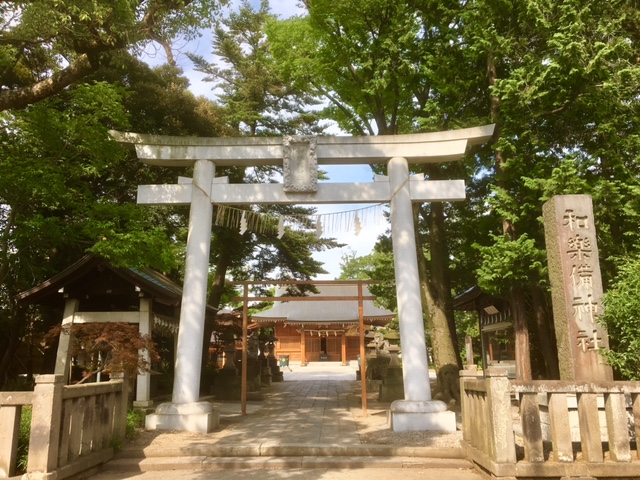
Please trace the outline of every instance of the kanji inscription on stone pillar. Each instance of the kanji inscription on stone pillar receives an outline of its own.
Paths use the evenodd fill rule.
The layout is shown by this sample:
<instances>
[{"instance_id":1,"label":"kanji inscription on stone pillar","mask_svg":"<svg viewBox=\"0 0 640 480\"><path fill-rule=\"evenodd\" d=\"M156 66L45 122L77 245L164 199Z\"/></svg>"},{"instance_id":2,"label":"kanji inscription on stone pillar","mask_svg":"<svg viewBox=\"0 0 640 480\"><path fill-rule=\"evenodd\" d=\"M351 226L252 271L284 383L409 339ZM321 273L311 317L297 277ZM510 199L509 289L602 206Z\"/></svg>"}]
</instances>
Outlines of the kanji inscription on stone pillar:
<instances>
[{"instance_id":1,"label":"kanji inscription on stone pillar","mask_svg":"<svg viewBox=\"0 0 640 480\"><path fill-rule=\"evenodd\" d=\"M555 196L543 205L543 213L549 270L552 292L554 319L558 348L560 375L562 380L613 380L612 368L607 365L599 350L608 348L608 338L606 330L597 320L603 312L602 298L603 292L591 197L587 195L562 195Z\"/></svg>"}]
</instances>

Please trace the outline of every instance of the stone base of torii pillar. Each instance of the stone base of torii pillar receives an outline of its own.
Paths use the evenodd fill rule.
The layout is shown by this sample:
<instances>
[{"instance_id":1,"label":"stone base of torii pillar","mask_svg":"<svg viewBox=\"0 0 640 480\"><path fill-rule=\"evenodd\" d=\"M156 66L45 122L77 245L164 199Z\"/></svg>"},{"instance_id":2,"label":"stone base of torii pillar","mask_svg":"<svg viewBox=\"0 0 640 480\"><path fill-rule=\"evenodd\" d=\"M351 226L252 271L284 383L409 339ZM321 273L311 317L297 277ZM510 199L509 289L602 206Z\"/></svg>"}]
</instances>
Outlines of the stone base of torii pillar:
<instances>
[{"instance_id":1,"label":"stone base of torii pillar","mask_svg":"<svg viewBox=\"0 0 640 480\"><path fill-rule=\"evenodd\" d=\"M145 422L145 428L148 430L171 430L204 433L208 433L214 430L219 424L220 413L214 409L211 403L207 402L198 402L182 404L178 404L170 402L159 404L154 414L147 415Z\"/></svg>"},{"instance_id":2,"label":"stone base of torii pillar","mask_svg":"<svg viewBox=\"0 0 640 480\"><path fill-rule=\"evenodd\" d=\"M394 432L415 431L444 431L451 432L456 431L456 422L455 413L448 410L447 404L439 400L419 401L397 400L391 404L388 416L388 422L390 427Z\"/></svg>"}]
</instances>

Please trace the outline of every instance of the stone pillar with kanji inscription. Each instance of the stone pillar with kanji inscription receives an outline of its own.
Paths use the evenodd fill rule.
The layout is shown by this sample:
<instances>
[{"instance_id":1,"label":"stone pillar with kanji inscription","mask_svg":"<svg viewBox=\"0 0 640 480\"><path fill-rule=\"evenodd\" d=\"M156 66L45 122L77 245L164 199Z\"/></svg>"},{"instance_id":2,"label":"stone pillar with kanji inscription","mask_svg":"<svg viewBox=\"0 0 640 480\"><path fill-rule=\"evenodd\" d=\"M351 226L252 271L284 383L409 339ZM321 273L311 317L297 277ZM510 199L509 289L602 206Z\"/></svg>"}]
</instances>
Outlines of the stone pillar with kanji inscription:
<instances>
[{"instance_id":1,"label":"stone pillar with kanji inscription","mask_svg":"<svg viewBox=\"0 0 640 480\"><path fill-rule=\"evenodd\" d=\"M603 292L591 196L585 195L562 195L551 198L543 207L543 213L550 280L551 284L555 329L557 338L560 373L561 380L584 381L604 381L613 379L612 369L606 363L599 351L608 348L608 336L604 326L597 321L603 310L602 300Z\"/></svg>"}]
</instances>

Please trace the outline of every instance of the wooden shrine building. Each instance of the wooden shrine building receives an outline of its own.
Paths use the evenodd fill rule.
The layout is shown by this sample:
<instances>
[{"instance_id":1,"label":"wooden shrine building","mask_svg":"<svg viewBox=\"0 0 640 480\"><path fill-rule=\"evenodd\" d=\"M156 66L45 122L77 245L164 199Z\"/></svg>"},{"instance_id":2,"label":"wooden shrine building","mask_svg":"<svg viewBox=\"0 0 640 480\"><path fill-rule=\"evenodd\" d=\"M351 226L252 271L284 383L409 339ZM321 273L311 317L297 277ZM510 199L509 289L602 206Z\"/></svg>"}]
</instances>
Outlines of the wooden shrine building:
<instances>
[{"instance_id":1,"label":"wooden shrine building","mask_svg":"<svg viewBox=\"0 0 640 480\"><path fill-rule=\"evenodd\" d=\"M170 350L175 351L175 339L178 329L182 295L182 289L167 277L152 269L122 268L113 266L110 262L90 253L68 268L37 286L18 295L17 300L23 304L35 304L54 309L63 324L118 322L137 324L141 334L148 334L157 341L162 336ZM70 379L70 356L68 335L61 335L54 372ZM151 375L146 372L138 375L136 386L136 404L140 406L151 405L152 388ZM154 383L163 382L169 383L162 389L170 393L171 379L154 378ZM173 358L164 358L165 363L173 365Z\"/></svg>"},{"instance_id":2,"label":"wooden shrine building","mask_svg":"<svg viewBox=\"0 0 640 480\"><path fill-rule=\"evenodd\" d=\"M319 293L314 295L331 298L325 301L305 301L277 302L271 309L252 315L251 319L257 327L268 326L274 327L274 334L277 339L276 356L287 355L290 360L305 365L309 362L326 361L340 362L345 366L349 360L357 360L360 351L359 340L359 317L358 302L351 300L347 301L338 299L342 297L353 297L358 295L357 284L323 285L316 286ZM370 327L387 325L396 315L392 312L375 306L373 300L363 300L363 322ZM275 296L285 296L284 289L280 289ZM371 296L367 288L363 287L365 297Z\"/></svg>"},{"instance_id":3,"label":"wooden shrine building","mask_svg":"<svg viewBox=\"0 0 640 480\"><path fill-rule=\"evenodd\" d=\"M454 309L460 311L475 312L478 316L479 327L481 335L482 357L482 364L485 368L492 367L497 367L507 370L510 377L515 378L516 361L515 354L515 342L510 304L509 302L486 293L476 285L453 298Z\"/></svg>"}]
</instances>

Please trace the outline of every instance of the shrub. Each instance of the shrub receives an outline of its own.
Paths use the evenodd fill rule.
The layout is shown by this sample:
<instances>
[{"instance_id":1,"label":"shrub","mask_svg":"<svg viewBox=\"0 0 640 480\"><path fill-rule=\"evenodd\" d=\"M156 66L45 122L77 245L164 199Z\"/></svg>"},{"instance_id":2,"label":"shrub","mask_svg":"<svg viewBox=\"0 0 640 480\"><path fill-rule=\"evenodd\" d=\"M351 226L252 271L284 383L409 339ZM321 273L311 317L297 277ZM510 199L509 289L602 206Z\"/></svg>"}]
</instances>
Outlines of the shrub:
<instances>
[{"instance_id":1,"label":"shrub","mask_svg":"<svg viewBox=\"0 0 640 480\"><path fill-rule=\"evenodd\" d=\"M619 270L615 280L604 296L604 314L598 319L607 329L609 334L610 350L601 352L618 375L625 379L632 380L640 380L640 322L638 318L640 310L640 258L632 259L626 258L624 264L619 265Z\"/></svg>"},{"instance_id":2,"label":"shrub","mask_svg":"<svg viewBox=\"0 0 640 480\"><path fill-rule=\"evenodd\" d=\"M144 428L145 422L146 412L142 410L138 409L130 409L127 414L127 420L126 424L125 437L128 439L132 439L136 437L139 429Z\"/></svg>"},{"instance_id":3,"label":"shrub","mask_svg":"<svg viewBox=\"0 0 640 480\"><path fill-rule=\"evenodd\" d=\"M21 413L17 453L17 469L19 474L25 473L27 468L30 435L32 414L32 410L31 406L24 406Z\"/></svg>"}]
</instances>

